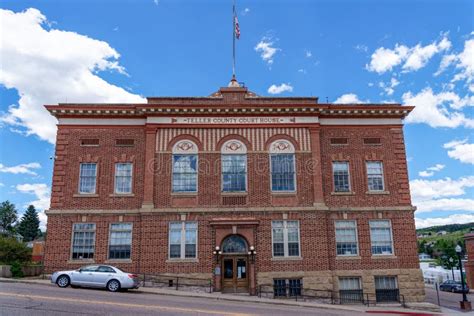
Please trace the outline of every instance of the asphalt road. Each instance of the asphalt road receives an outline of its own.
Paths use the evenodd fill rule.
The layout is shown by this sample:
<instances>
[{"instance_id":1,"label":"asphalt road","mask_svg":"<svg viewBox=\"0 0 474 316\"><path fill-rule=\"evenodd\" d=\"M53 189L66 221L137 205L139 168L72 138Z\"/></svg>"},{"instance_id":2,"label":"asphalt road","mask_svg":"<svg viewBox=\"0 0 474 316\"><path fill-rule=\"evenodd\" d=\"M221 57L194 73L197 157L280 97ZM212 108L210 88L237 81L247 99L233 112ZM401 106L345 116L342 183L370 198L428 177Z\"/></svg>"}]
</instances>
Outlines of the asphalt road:
<instances>
[{"instance_id":1,"label":"asphalt road","mask_svg":"<svg viewBox=\"0 0 474 316\"><path fill-rule=\"evenodd\" d=\"M439 291L440 305L447 308L458 311L461 311L459 302L462 300L462 293L455 293ZM436 290L433 284L425 286L425 290L426 298L426 302L432 303L438 305ZM467 294L467 299L474 303L474 294L471 289L471 293Z\"/></svg>"},{"instance_id":2,"label":"asphalt road","mask_svg":"<svg viewBox=\"0 0 474 316\"><path fill-rule=\"evenodd\" d=\"M6 283L0 282L0 315L46 315L50 316L59 315L174 315L273 315L364 315L364 313L348 312L340 310L322 309L254 303L247 303L208 299L158 295L143 293L136 290L118 293L111 293L104 290L88 289L59 288L54 285L47 285L16 283Z\"/></svg>"}]
</instances>

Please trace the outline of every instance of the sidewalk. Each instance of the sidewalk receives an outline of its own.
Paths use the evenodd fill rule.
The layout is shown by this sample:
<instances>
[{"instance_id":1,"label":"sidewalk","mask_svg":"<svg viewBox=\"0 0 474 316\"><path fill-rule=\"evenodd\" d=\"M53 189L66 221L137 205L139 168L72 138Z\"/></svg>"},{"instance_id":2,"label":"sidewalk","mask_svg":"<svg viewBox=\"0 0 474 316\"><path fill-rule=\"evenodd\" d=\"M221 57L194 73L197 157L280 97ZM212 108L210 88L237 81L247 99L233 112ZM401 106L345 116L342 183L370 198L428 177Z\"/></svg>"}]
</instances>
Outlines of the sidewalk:
<instances>
[{"instance_id":1,"label":"sidewalk","mask_svg":"<svg viewBox=\"0 0 474 316\"><path fill-rule=\"evenodd\" d=\"M231 301L259 303L278 305L295 306L314 308L337 310L365 312L370 313L398 315L415 315L419 316L436 315L453 315L449 309L442 314L438 306L428 303L413 303L407 304L409 308L404 308L397 306L373 306L369 307L362 305L336 305L290 300L283 300L267 298L261 298L254 296L223 294L219 292L209 293L192 292L148 287L140 287L137 291L143 293L161 295L202 298ZM48 279L40 279L26 278L20 279L0 278L0 282L30 283L54 286Z\"/></svg>"}]
</instances>

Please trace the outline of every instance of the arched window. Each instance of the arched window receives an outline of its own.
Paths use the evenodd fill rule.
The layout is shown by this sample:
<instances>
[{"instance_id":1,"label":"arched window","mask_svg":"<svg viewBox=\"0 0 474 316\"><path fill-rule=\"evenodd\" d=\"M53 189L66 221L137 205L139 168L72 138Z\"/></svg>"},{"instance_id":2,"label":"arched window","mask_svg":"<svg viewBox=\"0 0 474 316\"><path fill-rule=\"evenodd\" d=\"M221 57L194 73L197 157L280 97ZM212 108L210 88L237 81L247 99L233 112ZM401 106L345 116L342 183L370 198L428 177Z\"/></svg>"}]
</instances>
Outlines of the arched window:
<instances>
[{"instance_id":1,"label":"arched window","mask_svg":"<svg viewBox=\"0 0 474 316\"><path fill-rule=\"evenodd\" d=\"M244 143L237 140L229 140L222 145L221 152L222 176L222 192L245 192L247 189L247 149Z\"/></svg>"},{"instance_id":2,"label":"arched window","mask_svg":"<svg viewBox=\"0 0 474 316\"><path fill-rule=\"evenodd\" d=\"M292 143L286 140L275 140L270 146L270 155L271 177L271 185L272 191L278 192L291 191L295 191L296 189L295 157L295 149Z\"/></svg>"},{"instance_id":3,"label":"arched window","mask_svg":"<svg viewBox=\"0 0 474 316\"><path fill-rule=\"evenodd\" d=\"M172 192L197 192L197 174L198 152L198 147L194 142L187 140L181 140L174 145L172 151L173 154L172 159Z\"/></svg>"},{"instance_id":4,"label":"arched window","mask_svg":"<svg viewBox=\"0 0 474 316\"><path fill-rule=\"evenodd\" d=\"M231 235L224 239L222 243L222 252L225 253L238 253L247 254L247 244L245 240L242 236L238 235Z\"/></svg>"}]
</instances>

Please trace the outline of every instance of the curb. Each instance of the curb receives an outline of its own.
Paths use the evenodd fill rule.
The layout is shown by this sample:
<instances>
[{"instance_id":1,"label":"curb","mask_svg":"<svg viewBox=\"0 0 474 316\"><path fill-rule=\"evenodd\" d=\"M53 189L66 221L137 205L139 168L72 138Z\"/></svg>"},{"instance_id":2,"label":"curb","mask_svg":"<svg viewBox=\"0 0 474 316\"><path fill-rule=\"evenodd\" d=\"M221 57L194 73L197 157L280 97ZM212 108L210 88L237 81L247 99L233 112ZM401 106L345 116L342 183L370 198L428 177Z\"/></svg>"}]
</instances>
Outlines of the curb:
<instances>
[{"instance_id":1,"label":"curb","mask_svg":"<svg viewBox=\"0 0 474 316\"><path fill-rule=\"evenodd\" d=\"M324 304L319 304L303 302L273 300L269 301L258 299L260 300L247 300L244 298L230 296L226 297L218 296L215 297L191 292L181 292L177 291L161 292L152 291L145 287L142 287L135 291L139 293L168 296L188 297L197 298L201 298L225 301L241 302L276 305L287 306L295 306L309 308L313 308L333 310L340 310L352 312L385 314L400 315L427 316L442 315L441 313L431 312L426 312L418 310L408 309L404 309L404 311L394 310L372 310L353 308L348 306ZM16 283L45 285L46 286L53 285L49 280L35 279L28 280L20 279L0 278L0 283Z\"/></svg>"}]
</instances>

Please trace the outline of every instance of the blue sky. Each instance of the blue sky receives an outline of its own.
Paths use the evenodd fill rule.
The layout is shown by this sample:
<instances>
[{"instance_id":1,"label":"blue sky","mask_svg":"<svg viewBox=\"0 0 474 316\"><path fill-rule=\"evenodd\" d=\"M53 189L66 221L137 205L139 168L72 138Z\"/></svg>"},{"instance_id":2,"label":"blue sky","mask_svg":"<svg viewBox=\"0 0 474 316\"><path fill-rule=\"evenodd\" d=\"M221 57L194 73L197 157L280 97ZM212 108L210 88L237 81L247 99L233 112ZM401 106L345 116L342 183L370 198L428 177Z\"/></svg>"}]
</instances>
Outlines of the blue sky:
<instances>
[{"instance_id":1,"label":"blue sky","mask_svg":"<svg viewBox=\"0 0 474 316\"><path fill-rule=\"evenodd\" d=\"M415 214L418 226L474 221L474 115L474 5L472 1L247 1L237 0L237 9L242 38L237 42L237 78L259 95L319 96L321 102L394 102L418 106L406 122L405 133L413 202L419 209ZM0 200L10 199L22 212L31 201L41 209L48 208L54 146L55 121L41 106L46 103L73 102L141 102L145 96L185 96L208 95L229 82L232 69L232 1L173 1L169 0L113 1L4 1L0 5L1 18L0 59L2 70L0 78Z\"/></svg>"}]
</instances>

